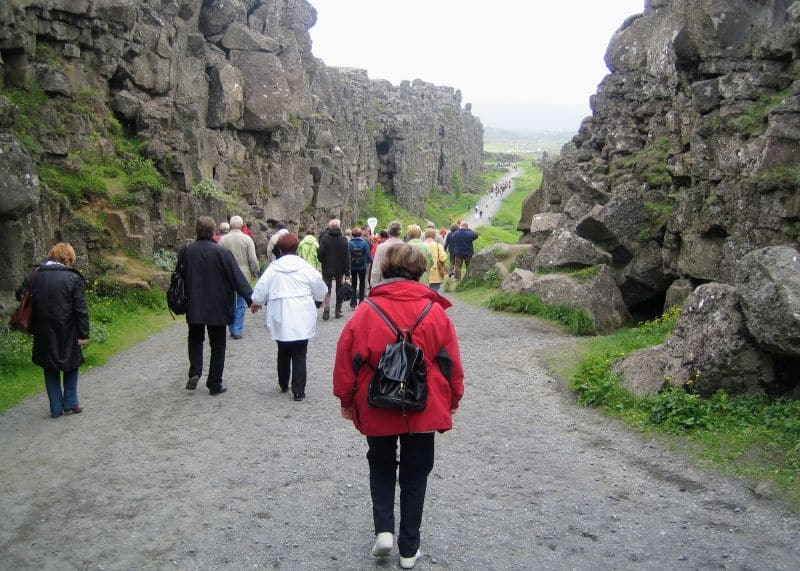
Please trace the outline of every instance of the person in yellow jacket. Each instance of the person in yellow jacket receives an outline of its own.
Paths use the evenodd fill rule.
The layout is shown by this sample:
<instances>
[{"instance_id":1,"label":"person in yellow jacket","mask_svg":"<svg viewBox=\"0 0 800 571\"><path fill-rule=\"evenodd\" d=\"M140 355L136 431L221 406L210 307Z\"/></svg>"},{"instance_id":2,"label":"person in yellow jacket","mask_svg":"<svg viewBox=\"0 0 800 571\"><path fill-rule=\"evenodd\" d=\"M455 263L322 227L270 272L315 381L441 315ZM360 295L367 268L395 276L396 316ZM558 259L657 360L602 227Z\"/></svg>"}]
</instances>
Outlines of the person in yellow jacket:
<instances>
[{"instance_id":1,"label":"person in yellow jacket","mask_svg":"<svg viewBox=\"0 0 800 571\"><path fill-rule=\"evenodd\" d=\"M446 269L447 255L442 244L437 241L438 231L434 228L427 228L425 231L425 245L429 248L433 264L430 268L428 277L429 285L434 290L439 291L446 278Z\"/></svg>"},{"instance_id":2,"label":"person in yellow jacket","mask_svg":"<svg viewBox=\"0 0 800 571\"><path fill-rule=\"evenodd\" d=\"M303 239L298 246L297 255L306 261L319 271L321 270L321 265L317 257L317 253L319 248L319 244L314 232L310 230Z\"/></svg>"}]
</instances>

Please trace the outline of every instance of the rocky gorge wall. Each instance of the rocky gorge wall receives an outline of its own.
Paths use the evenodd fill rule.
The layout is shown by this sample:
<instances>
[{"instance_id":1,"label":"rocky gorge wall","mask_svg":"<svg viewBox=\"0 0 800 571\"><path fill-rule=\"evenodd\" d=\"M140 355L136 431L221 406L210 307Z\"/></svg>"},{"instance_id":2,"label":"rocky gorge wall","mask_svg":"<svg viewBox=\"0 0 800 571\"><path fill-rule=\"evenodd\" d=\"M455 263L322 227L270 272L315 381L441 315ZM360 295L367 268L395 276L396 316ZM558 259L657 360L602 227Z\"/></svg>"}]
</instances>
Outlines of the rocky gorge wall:
<instances>
[{"instance_id":1,"label":"rocky gorge wall","mask_svg":"<svg viewBox=\"0 0 800 571\"><path fill-rule=\"evenodd\" d=\"M422 215L427 195L435 187L446 193L471 189L480 173L483 129L458 91L417 80L396 86L367 78L366 71L328 67L314 57L308 31L316 22L316 10L305 0L10 0L0 3L0 247L0 304L6 304L32 262L41 261L54 241L67 240L74 244L84 267L95 267L106 247L123 247L146 257L161 249L175 250L193 235L196 216L207 213L219 220L236 213L249 220L261 245L279 220L297 231L318 228L334 214L350 225L367 215L360 210L378 182L410 211ZM164 184L121 189L107 179L100 195L139 192L126 203L68 198L36 177L43 164L61 174L97 174L95 165L121 157L129 165L151 160ZM202 182L212 180L219 192L209 197L191 192ZM119 138L140 143L142 156L121 152ZM36 101L36 121L28 112Z\"/></svg>"},{"instance_id":2,"label":"rocky gorge wall","mask_svg":"<svg viewBox=\"0 0 800 571\"><path fill-rule=\"evenodd\" d=\"M519 227L531 249L526 270L544 267L579 268L604 262L612 270L626 307L636 314L657 315L663 308L684 303L684 318L677 329L684 339L705 337L697 330L706 319L720 319L720 314L698 309L710 307L725 291L726 322L733 316L746 327L730 327L726 334L712 328L716 339L701 352L696 343L671 344L670 358L649 359L647 366L629 367L627 371L648 369L650 391L657 390L668 376L675 385L706 374L725 384L754 389L776 384L795 386L800 374L800 267L797 256L800 216L800 1L652 0L644 3L644 13L630 17L614 35L605 56L610 71L591 100L592 112L556 161L546 165L542 188L528 197ZM737 347L737 355L720 364L720 346ZM765 342L764 330L782 331L783 343ZM696 289L713 281L723 288ZM685 332L692 320L695 334ZM730 380L740 374L747 379Z\"/></svg>"}]
</instances>

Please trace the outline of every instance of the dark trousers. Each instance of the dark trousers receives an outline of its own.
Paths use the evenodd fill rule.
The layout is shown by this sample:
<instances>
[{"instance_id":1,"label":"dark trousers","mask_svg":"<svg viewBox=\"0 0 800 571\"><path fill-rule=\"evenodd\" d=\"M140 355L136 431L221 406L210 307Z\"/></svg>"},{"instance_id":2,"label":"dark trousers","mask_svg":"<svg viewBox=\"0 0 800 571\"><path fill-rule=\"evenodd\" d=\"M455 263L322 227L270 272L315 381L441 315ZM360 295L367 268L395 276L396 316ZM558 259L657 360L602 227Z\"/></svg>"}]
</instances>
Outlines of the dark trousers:
<instances>
[{"instance_id":1,"label":"dark trousers","mask_svg":"<svg viewBox=\"0 0 800 571\"><path fill-rule=\"evenodd\" d=\"M336 298L335 308L338 313L341 310L342 302L338 297L338 292L341 287L343 279L343 274L339 273L335 274L322 274L323 280L326 285L328 290L323 302L324 307L330 307L330 299L332 292L332 285L335 281L336 290L335 292Z\"/></svg>"},{"instance_id":2,"label":"dark trousers","mask_svg":"<svg viewBox=\"0 0 800 571\"><path fill-rule=\"evenodd\" d=\"M366 282L365 284L366 269L361 270L351 270L351 281L353 289L353 296L350 302L350 307L356 307L356 305L364 299Z\"/></svg>"},{"instance_id":3,"label":"dark trousers","mask_svg":"<svg viewBox=\"0 0 800 571\"><path fill-rule=\"evenodd\" d=\"M212 392L219 390L223 383L223 373L225 361L226 343L226 325L188 324L188 353L190 364L189 377L202 376L203 364L203 354L206 328L208 332L211 351L209 369L206 385Z\"/></svg>"},{"instance_id":4,"label":"dark trousers","mask_svg":"<svg viewBox=\"0 0 800 571\"><path fill-rule=\"evenodd\" d=\"M464 276L468 273L469 268L472 256L462 256L464 257L455 256L454 258L452 271L454 267L455 278L460 281L462 273L461 269L463 264L465 267Z\"/></svg>"},{"instance_id":5,"label":"dark trousers","mask_svg":"<svg viewBox=\"0 0 800 571\"><path fill-rule=\"evenodd\" d=\"M295 341L277 341L278 351L277 361L278 381L281 388L286 389L289 385L290 375L292 392L295 395L305 396L306 378L306 363L308 340L297 340Z\"/></svg>"},{"instance_id":6,"label":"dark trousers","mask_svg":"<svg viewBox=\"0 0 800 571\"><path fill-rule=\"evenodd\" d=\"M416 554L420 544L420 529L427 485L427 478L433 467L434 461L434 433L429 433L382 437L367 437L369 448L367 455L370 473L370 488L373 506L373 514L375 533L388 532L394 533L395 524L394 511L395 485L399 481L400 489L400 525L397 543L400 555L404 557L411 557ZM397 458L397 445L398 437L400 442L399 464Z\"/></svg>"}]
</instances>

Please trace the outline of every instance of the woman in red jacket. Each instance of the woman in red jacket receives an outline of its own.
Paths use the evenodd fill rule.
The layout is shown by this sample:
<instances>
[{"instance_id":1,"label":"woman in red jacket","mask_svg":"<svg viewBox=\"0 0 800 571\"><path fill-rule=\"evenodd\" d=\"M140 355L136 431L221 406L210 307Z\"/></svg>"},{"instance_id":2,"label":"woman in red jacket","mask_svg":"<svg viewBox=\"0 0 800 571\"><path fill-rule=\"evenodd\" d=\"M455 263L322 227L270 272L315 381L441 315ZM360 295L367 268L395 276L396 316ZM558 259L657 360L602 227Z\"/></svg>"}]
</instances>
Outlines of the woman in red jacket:
<instances>
[{"instance_id":1,"label":"woman in red jacket","mask_svg":"<svg viewBox=\"0 0 800 571\"><path fill-rule=\"evenodd\" d=\"M344 328L338 342L334 372L334 394L341 400L341 416L352 421L360 432L367 436L371 494L376 538L371 554L380 557L388 556L393 548L394 520L394 491L398 478L397 441L400 443L399 470L401 519L397 544L402 568L411 569L420 555L420 528L428 476L434 463L434 433L452 429L452 416L457 409L464 390L462 365L455 328L445 311L451 305L449 301L417 280L426 271L427 261L419 249L400 242L385 253L381 269L383 281L372 289L369 298L381 308L400 329L410 329L431 301L436 302L412 334L412 342L423 350L427 373L428 395L426 409L416 412L377 408L368 403L369 384L381 356L387 345L397 341L389 327L369 304L360 304Z\"/></svg>"}]
</instances>

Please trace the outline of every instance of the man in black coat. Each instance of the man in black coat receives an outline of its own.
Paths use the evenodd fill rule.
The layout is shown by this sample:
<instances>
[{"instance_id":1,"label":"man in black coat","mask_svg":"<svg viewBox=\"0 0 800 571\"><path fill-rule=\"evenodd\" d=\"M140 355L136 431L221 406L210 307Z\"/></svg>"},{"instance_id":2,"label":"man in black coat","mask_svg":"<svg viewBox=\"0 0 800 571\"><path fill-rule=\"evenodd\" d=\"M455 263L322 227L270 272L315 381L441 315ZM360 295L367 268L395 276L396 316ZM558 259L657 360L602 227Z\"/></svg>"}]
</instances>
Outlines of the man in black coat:
<instances>
[{"instance_id":1,"label":"man in black coat","mask_svg":"<svg viewBox=\"0 0 800 571\"><path fill-rule=\"evenodd\" d=\"M323 279L327 286L328 290L323 302L323 320L328 320L330 316L330 302L332 281L336 283L336 294L335 317L342 318L342 302L338 295L341 287L343 276L350 276L350 258L347 238L342 233L340 220L334 218L330 220L328 227L320 236L320 243L317 255L321 265Z\"/></svg>"},{"instance_id":2,"label":"man in black coat","mask_svg":"<svg viewBox=\"0 0 800 571\"><path fill-rule=\"evenodd\" d=\"M252 290L231 252L216 244L213 239L216 228L214 220L207 216L201 216L196 223L196 241L182 248L179 254L178 268L183 264L183 271L189 303L186 317L188 328L189 379L186 385L187 389L194 390L202 374L205 333L207 329L211 350L210 364L206 385L212 395L219 395L227 390L223 383L223 375L226 347L226 327L233 322L235 310L235 293L239 294L250 307Z\"/></svg>"}]
</instances>

